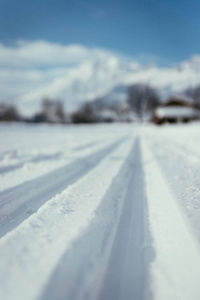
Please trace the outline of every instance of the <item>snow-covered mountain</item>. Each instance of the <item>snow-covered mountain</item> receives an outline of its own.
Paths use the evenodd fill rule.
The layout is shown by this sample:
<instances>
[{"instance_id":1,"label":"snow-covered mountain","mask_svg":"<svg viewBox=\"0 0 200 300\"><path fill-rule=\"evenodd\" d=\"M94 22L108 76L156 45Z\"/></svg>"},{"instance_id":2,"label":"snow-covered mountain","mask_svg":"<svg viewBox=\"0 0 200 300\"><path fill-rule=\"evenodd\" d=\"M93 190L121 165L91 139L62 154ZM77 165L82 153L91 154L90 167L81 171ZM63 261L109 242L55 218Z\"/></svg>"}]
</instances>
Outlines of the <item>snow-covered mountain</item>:
<instances>
[{"instance_id":1,"label":"snow-covered mountain","mask_svg":"<svg viewBox=\"0 0 200 300\"><path fill-rule=\"evenodd\" d=\"M20 109L25 113L36 111L39 109L41 101L44 97L62 100L67 111L72 111L78 108L84 101L92 101L99 97L103 97L109 101L113 101L113 97L118 96L122 99L126 99L126 87L123 92L118 87L140 82L149 84L158 89L163 98L172 93L180 93L189 86L194 86L200 83L200 56L194 56L191 59L173 67L161 68L155 65L151 65L143 66L134 61L130 62L114 54L108 53L104 55L101 54L86 60L78 65L68 68L52 78L38 89L19 96L17 102Z\"/></svg>"}]
</instances>

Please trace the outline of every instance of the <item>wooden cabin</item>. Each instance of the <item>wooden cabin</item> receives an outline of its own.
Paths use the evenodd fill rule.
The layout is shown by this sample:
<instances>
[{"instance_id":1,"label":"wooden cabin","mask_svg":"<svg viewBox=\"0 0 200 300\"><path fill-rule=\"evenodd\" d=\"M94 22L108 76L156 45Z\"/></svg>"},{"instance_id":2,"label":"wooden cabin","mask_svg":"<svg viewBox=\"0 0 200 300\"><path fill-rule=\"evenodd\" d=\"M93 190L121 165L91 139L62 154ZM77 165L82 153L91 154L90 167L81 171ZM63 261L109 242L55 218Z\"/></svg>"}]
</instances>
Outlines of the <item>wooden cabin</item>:
<instances>
[{"instance_id":1,"label":"wooden cabin","mask_svg":"<svg viewBox=\"0 0 200 300\"><path fill-rule=\"evenodd\" d=\"M179 97L170 97L167 102L160 106L156 108L155 112L154 113L154 121L156 124L173 123L184 123L195 120L199 119L200 115L200 114L199 110L198 110L193 107L193 103L187 99Z\"/></svg>"}]
</instances>

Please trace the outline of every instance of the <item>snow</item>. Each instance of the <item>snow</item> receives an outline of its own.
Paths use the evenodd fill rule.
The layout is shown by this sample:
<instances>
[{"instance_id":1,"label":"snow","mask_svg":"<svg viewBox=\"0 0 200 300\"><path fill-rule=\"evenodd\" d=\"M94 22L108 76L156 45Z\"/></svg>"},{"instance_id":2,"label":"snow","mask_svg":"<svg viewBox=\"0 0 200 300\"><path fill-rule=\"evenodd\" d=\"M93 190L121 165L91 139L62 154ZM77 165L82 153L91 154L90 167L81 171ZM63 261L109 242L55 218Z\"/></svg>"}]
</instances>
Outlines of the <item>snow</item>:
<instances>
[{"instance_id":1,"label":"snow","mask_svg":"<svg viewBox=\"0 0 200 300\"><path fill-rule=\"evenodd\" d=\"M158 165L156 161L151 161L145 171L146 185L146 189L149 206L149 211L150 229L151 233L154 238L153 245L156 252L154 263L153 262L151 271L152 279L152 285L154 288L154 299L199 299L200 291L198 280L200 273L200 255L194 237L190 234L184 221L174 201L173 197L166 184ZM143 147L144 152L144 161L149 161L153 156L147 146Z\"/></svg>"},{"instance_id":2,"label":"snow","mask_svg":"<svg viewBox=\"0 0 200 300\"><path fill-rule=\"evenodd\" d=\"M199 148L200 122L184 125L156 127L152 125L120 124L85 126L42 126L7 124L0 124L0 138L2 142L0 148L0 299L13 300L67 300L93 299L103 300L133 299L174 300L200 300L200 210L199 197L200 193L199 170L200 159Z\"/></svg>"},{"instance_id":3,"label":"snow","mask_svg":"<svg viewBox=\"0 0 200 300\"><path fill-rule=\"evenodd\" d=\"M160 118L164 118L164 117L168 118L172 117L176 118L180 117L185 118L183 117L190 118L197 118L198 116L198 110L196 110L192 108L188 107L173 106L169 107L171 106L166 107L168 106L164 107L160 107L156 109L156 113Z\"/></svg>"}]
</instances>

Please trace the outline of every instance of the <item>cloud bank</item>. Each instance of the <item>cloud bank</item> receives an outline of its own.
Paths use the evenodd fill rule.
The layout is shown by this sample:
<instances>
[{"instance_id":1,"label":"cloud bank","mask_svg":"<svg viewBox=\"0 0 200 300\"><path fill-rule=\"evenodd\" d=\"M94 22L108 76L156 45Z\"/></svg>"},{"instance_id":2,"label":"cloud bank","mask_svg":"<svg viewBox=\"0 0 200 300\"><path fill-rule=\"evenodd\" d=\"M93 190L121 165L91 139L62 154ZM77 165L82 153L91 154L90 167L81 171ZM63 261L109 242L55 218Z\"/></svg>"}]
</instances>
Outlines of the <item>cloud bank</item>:
<instances>
[{"instance_id":1,"label":"cloud bank","mask_svg":"<svg viewBox=\"0 0 200 300\"><path fill-rule=\"evenodd\" d=\"M17 41L14 46L8 46L0 43L0 101L12 101L27 93L40 89L53 81L57 78L67 76L68 70L80 64L84 61L108 55L108 51L96 48L87 48L80 45L62 45L39 40L41 41Z\"/></svg>"},{"instance_id":2,"label":"cloud bank","mask_svg":"<svg viewBox=\"0 0 200 300\"><path fill-rule=\"evenodd\" d=\"M47 67L69 65L81 63L84 60L88 59L108 53L106 50L95 48L87 48L83 46L79 45L69 45L67 46L59 44L51 43L42 40L40 41L19 41L12 47L0 44L0 67L16 67L20 68L43 67Z\"/></svg>"}]
</instances>

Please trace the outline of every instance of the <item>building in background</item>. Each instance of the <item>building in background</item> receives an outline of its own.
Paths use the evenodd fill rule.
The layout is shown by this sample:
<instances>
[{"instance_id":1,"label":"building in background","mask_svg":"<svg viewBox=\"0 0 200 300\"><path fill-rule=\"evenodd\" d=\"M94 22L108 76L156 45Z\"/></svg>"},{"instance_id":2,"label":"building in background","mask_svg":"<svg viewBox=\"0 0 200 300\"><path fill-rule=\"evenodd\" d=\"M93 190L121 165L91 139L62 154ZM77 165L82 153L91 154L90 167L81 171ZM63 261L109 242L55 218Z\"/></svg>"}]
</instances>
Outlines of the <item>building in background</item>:
<instances>
[{"instance_id":1,"label":"building in background","mask_svg":"<svg viewBox=\"0 0 200 300\"><path fill-rule=\"evenodd\" d=\"M187 122L196 120L200 118L200 110L194 108L193 101L190 100L192 99L181 97L170 97L166 103L156 108L154 112L154 121L156 124L173 123L187 123Z\"/></svg>"}]
</instances>

